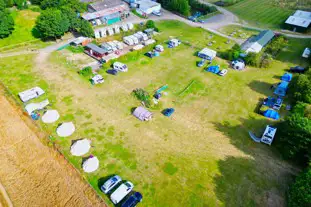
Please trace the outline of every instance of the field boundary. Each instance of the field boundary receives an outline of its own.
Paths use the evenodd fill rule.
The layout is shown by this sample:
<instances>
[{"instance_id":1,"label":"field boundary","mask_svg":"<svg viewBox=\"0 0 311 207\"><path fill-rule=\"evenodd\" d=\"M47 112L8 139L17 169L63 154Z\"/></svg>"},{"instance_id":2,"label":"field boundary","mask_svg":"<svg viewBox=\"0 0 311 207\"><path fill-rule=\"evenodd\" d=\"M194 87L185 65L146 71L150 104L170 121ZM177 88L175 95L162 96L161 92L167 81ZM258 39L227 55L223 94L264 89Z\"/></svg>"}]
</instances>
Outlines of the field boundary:
<instances>
[{"instance_id":1,"label":"field boundary","mask_svg":"<svg viewBox=\"0 0 311 207\"><path fill-rule=\"evenodd\" d=\"M49 140L49 136L41 127L41 126L31 119L25 111L23 111L22 107L23 107L10 91L4 84L0 79L0 93L2 93L8 101L11 104L17 108L17 112L26 125L36 134L36 136L40 138L41 139L39 141L48 147L53 149L54 153L55 151L59 157L59 158L63 158L69 165L70 167L76 171L79 175L80 179L88 185L94 192L97 197L107 206L108 206L105 200L100 196L96 190L86 179L81 173L66 157L61 151L56 143L52 142ZM1 186L1 181L0 184Z\"/></svg>"}]
</instances>

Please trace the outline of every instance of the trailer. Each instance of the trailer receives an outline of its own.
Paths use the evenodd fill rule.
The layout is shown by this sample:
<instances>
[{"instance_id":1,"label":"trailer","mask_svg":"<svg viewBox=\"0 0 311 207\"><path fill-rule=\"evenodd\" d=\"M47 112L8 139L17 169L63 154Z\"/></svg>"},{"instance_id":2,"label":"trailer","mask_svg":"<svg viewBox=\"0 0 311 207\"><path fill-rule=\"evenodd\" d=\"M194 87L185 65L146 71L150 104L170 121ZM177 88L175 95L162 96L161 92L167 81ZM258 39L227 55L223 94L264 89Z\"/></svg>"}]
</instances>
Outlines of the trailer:
<instances>
[{"instance_id":1,"label":"trailer","mask_svg":"<svg viewBox=\"0 0 311 207\"><path fill-rule=\"evenodd\" d=\"M128 28L126 24L122 24L124 25L121 25L121 29L125 32L128 31Z\"/></svg>"},{"instance_id":2,"label":"trailer","mask_svg":"<svg viewBox=\"0 0 311 207\"><path fill-rule=\"evenodd\" d=\"M134 40L127 36L128 37L124 37L123 40L124 43L130 46L134 45Z\"/></svg>"},{"instance_id":3,"label":"trailer","mask_svg":"<svg viewBox=\"0 0 311 207\"><path fill-rule=\"evenodd\" d=\"M108 28L107 30L108 32L109 37L110 36L114 35L114 32L112 28Z\"/></svg>"},{"instance_id":4,"label":"trailer","mask_svg":"<svg viewBox=\"0 0 311 207\"><path fill-rule=\"evenodd\" d=\"M133 23L127 23L127 26L129 30L132 30L134 27Z\"/></svg>"},{"instance_id":5,"label":"trailer","mask_svg":"<svg viewBox=\"0 0 311 207\"><path fill-rule=\"evenodd\" d=\"M103 37L103 38L107 36L107 32L105 28L104 28L100 30L101 32L101 37Z\"/></svg>"}]
</instances>

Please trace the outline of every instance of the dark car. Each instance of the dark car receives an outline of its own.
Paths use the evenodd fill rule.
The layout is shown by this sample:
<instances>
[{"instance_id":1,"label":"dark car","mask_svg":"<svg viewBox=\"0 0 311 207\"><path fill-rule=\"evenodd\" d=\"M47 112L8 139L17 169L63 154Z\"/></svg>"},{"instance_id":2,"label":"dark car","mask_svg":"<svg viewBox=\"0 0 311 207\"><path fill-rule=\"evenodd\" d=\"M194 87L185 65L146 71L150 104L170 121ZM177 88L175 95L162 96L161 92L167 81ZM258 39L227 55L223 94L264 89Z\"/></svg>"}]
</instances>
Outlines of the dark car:
<instances>
[{"instance_id":1,"label":"dark car","mask_svg":"<svg viewBox=\"0 0 311 207\"><path fill-rule=\"evenodd\" d=\"M307 69L300 66L294 66L296 67L291 67L290 70L290 72L300 73L304 73L306 70Z\"/></svg>"},{"instance_id":2,"label":"dark car","mask_svg":"<svg viewBox=\"0 0 311 207\"><path fill-rule=\"evenodd\" d=\"M107 73L113 75L117 75L118 73L118 71L114 69L110 69L106 71Z\"/></svg>"},{"instance_id":3,"label":"dark car","mask_svg":"<svg viewBox=\"0 0 311 207\"><path fill-rule=\"evenodd\" d=\"M138 203L142 201L142 194L138 192L136 192L130 196L122 203L121 207L135 207Z\"/></svg>"}]
</instances>

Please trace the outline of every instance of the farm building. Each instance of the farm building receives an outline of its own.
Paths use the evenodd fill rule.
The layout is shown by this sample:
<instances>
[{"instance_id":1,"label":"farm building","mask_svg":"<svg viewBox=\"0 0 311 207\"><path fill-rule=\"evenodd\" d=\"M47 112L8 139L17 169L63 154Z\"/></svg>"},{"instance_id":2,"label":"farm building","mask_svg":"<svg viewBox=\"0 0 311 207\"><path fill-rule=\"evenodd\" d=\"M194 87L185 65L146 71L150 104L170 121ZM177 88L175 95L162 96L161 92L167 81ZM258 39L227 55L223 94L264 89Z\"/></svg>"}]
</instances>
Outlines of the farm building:
<instances>
[{"instance_id":1,"label":"farm building","mask_svg":"<svg viewBox=\"0 0 311 207\"><path fill-rule=\"evenodd\" d=\"M161 4L158 3L154 1L148 0L139 0L141 1L136 1L137 8L137 12L142 15L145 16L152 14L154 12L159 12L161 9Z\"/></svg>"},{"instance_id":2,"label":"farm building","mask_svg":"<svg viewBox=\"0 0 311 207\"><path fill-rule=\"evenodd\" d=\"M264 47L273 39L275 35L273 31L269 30L265 30L261 32L256 36L254 36L245 41L241 46L241 49L247 53L252 52L257 53L261 51L263 47Z\"/></svg>"},{"instance_id":3,"label":"farm building","mask_svg":"<svg viewBox=\"0 0 311 207\"><path fill-rule=\"evenodd\" d=\"M152 113L147 110L144 108L140 106L138 107L134 110L133 115L137 118L142 121L147 121L151 120L152 116Z\"/></svg>"},{"instance_id":4,"label":"farm building","mask_svg":"<svg viewBox=\"0 0 311 207\"><path fill-rule=\"evenodd\" d=\"M84 46L88 44L91 40L92 39L85 37L81 36L73 40L73 41L69 44L73 46L77 46L81 45Z\"/></svg>"},{"instance_id":5,"label":"farm building","mask_svg":"<svg viewBox=\"0 0 311 207\"><path fill-rule=\"evenodd\" d=\"M297 10L295 13L286 20L285 24L287 28L295 32L305 32L310 28L311 22L311 12L304 11L300 10Z\"/></svg>"},{"instance_id":6,"label":"farm building","mask_svg":"<svg viewBox=\"0 0 311 207\"><path fill-rule=\"evenodd\" d=\"M202 58L203 59L207 59L211 60L216 57L217 52L208 48L206 48L202 49L199 53L198 51L198 57Z\"/></svg>"},{"instance_id":7,"label":"farm building","mask_svg":"<svg viewBox=\"0 0 311 207\"><path fill-rule=\"evenodd\" d=\"M106 1L101 1L93 3L88 6L88 12L82 15L82 18L86 20L91 22L94 25L111 25L122 20L129 16L129 9L127 5L123 2L120 0L104 0Z\"/></svg>"},{"instance_id":8,"label":"farm building","mask_svg":"<svg viewBox=\"0 0 311 207\"><path fill-rule=\"evenodd\" d=\"M85 46L85 53L86 53L92 57L97 58L95 59L100 59L104 56L108 54L108 51L104 50L106 49L101 48L96 45L92 43L90 43Z\"/></svg>"}]
</instances>

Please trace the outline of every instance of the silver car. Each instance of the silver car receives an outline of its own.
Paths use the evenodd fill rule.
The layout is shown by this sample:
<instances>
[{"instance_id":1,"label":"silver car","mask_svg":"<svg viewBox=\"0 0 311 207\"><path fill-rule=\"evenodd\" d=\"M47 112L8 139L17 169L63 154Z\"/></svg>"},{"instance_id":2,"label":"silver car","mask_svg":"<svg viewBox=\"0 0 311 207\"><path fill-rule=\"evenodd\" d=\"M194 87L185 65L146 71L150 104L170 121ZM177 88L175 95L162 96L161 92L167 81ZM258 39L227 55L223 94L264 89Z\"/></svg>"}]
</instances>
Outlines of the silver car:
<instances>
[{"instance_id":1,"label":"silver car","mask_svg":"<svg viewBox=\"0 0 311 207\"><path fill-rule=\"evenodd\" d=\"M101 191L105 193L106 194L112 189L119 183L122 181L121 177L117 175L116 175L112 177L107 180L101 187Z\"/></svg>"}]
</instances>

